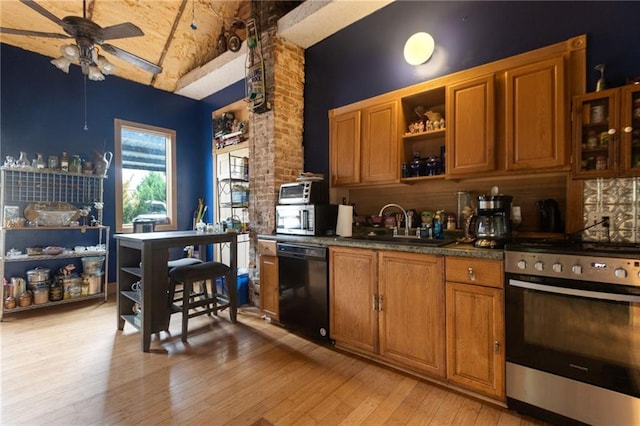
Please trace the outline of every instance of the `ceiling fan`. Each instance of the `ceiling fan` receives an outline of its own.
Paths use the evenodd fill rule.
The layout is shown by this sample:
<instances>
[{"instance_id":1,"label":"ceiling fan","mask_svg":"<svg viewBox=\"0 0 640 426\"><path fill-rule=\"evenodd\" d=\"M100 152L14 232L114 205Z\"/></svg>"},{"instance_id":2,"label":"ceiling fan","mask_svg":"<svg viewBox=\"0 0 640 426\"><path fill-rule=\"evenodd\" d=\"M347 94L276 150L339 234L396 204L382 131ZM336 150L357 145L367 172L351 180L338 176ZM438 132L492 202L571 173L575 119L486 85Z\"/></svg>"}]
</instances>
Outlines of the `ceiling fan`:
<instances>
[{"instance_id":1,"label":"ceiling fan","mask_svg":"<svg viewBox=\"0 0 640 426\"><path fill-rule=\"evenodd\" d=\"M24 4L62 27L66 34L52 33L0 27L0 33L62 39L75 39L76 44L63 45L60 49L63 56L50 61L63 71L68 72L69 64L77 61L80 65L83 73L93 80L104 80L103 74L111 74L116 68L101 55L98 55L98 48L94 45L99 45L105 51L155 75L162 71L161 67L122 49L104 42L109 40L141 36L145 35L140 28L129 22L119 24L103 28L86 17L86 0L83 0L83 17L69 16L60 19L32 0L19 0Z\"/></svg>"}]
</instances>

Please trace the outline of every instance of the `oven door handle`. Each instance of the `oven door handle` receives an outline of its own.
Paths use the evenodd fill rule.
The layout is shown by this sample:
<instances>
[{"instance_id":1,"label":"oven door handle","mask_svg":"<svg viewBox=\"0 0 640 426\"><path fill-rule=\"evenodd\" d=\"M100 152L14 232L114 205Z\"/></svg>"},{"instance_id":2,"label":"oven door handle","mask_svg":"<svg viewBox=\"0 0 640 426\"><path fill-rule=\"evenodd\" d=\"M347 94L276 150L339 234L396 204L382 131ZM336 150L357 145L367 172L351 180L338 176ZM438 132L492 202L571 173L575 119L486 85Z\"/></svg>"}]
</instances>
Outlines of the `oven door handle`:
<instances>
[{"instance_id":1,"label":"oven door handle","mask_svg":"<svg viewBox=\"0 0 640 426\"><path fill-rule=\"evenodd\" d=\"M510 279L509 278L508 285L529 289L542 291L550 293L567 295L572 296L584 297L594 299L640 303L640 296L627 295L623 294L598 292L583 290L560 287L526 282L518 280Z\"/></svg>"}]
</instances>

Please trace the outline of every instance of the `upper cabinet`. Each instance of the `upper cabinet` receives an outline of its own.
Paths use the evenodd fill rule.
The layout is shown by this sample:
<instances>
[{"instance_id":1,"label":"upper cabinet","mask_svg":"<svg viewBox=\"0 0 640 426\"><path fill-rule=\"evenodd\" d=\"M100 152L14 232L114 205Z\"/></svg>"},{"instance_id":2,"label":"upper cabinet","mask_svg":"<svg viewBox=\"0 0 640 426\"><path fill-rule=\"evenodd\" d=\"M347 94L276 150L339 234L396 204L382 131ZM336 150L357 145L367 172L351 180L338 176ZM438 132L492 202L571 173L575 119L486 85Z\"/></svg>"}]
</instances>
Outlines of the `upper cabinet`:
<instances>
[{"instance_id":1,"label":"upper cabinet","mask_svg":"<svg viewBox=\"0 0 640 426\"><path fill-rule=\"evenodd\" d=\"M564 58L559 56L551 59L539 61L525 66L509 69L505 73L505 143L506 157L505 170L523 170L568 168L569 112L565 85Z\"/></svg>"},{"instance_id":2,"label":"upper cabinet","mask_svg":"<svg viewBox=\"0 0 640 426\"><path fill-rule=\"evenodd\" d=\"M479 178L517 173L522 174L570 171L571 133L570 98L584 93L586 60L586 37L582 35L566 41L441 77L330 111L330 148L332 187L396 183L411 183L416 180ZM631 133L623 135L619 152L621 174L631 174L638 167L633 154L639 152ZM632 128L631 107L639 95L624 90L619 96L624 102L623 117L628 118L625 128Z\"/></svg>"},{"instance_id":3,"label":"upper cabinet","mask_svg":"<svg viewBox=\"0 0 640 426\"><path fill-rule=\"evenodd\" d=\"M330 114L330 158L331 180L332 186L337 186L350 185L360 183L360 152L361 118L361 111L358 110L340 114Z\"/></svg>"},{"instance_id":4,"label":"upper cabinet","mask_svg":"<svg viewBox=\"0 0 640 426\"><path fill-rule=\"evenodd\" d=\"M363 183L386 183L398 181L398 126L397 101L394 100L362 109L361 160L362 167L361 174Z\"/></svg>"},{"instance_id":5,"label":"upper cabinet","mask_svg":"<svg viewBox=\"0 0 640 426\"><path fill-rule=\"evenodd\" d=\"M640 85L629 85L621 88L611 89L573 97L573 130L574 150L573 173L575 177L589 179L603 177L628 176L640 176Z\"/></svg>"},{"instance_id":6,"label":"upper cabinet","mask_svg":"<svg viewBox=\"0 0 640 426\"><path fill-rule=\"evenodd\" d=\"M398 168L398 101L394 99L383 102L377 102L365 103L358 109L342 112L335 110L330 111L330 154L331 182L332 186L341 186L363 184L379 184L397 182L399 177Z\"/></svg>"},{"instance_id":7,"label":"upper cabinet","mask_svg":"<svg viewBox=\"0 0 640 426\"><path fill-rule=\"evenodd\" d=\"M444 178L445 169L444 165L445 139L447 132L447 114L445 110L445 87L435 87L401 98L403 113L401 121L402 133L400 150L401 174L402 181L407 183L419 180Z\"/></svg>"},{"instance_id":8,"label":"upper cabinet","mask_svg":"<svg viewBox=\"0 0 640 426\"><path fill-rule=\"evenodd\" d=\"M448 177L457 177L492 171L496 169L495 111L495 86L494 75L492 74L448 85L446 94L448 125L446 141L446 173Z\"/></svg>"}]
</instances>

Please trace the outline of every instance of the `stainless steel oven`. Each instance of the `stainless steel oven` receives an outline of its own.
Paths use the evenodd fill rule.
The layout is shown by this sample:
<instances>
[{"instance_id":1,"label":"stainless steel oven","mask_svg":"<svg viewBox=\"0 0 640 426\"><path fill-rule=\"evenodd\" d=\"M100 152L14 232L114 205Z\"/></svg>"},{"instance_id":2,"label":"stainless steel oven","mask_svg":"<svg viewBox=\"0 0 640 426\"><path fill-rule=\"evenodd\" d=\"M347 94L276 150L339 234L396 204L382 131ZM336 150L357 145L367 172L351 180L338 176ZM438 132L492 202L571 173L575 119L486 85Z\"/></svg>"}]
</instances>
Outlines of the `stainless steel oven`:
<instances>
[{"instance_id":1,"label":"stainless steel oven","mask_svg":"<svg viewBox=\"0 0 640 426\"><path fill-rule=\"evenodd\" d=\"M542 247L535 245L508 245L505 254L506 291L505 318L507 368L506 375L507 404L510 408L557 423L564 423L568 419L589 424L616 425L640 424L640 257L633 247L624 249L583 244L578 246Z\"/></svg>"}]
</instances>

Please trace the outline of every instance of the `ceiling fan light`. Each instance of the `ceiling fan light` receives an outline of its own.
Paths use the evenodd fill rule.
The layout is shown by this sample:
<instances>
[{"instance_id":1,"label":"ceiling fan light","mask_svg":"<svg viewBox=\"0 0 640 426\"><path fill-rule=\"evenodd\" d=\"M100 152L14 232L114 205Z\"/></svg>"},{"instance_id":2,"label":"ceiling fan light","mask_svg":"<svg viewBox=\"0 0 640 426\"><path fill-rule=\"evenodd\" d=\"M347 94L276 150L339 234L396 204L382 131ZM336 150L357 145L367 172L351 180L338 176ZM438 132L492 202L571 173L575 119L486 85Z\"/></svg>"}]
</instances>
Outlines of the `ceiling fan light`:
<instances>
[{"instance_id":1,"label":"ceiling fan light","mask_svg":"<svg viewBox=\"0 0 640 426\"><path fill-rule=\"evenodd\" d=\"M116 69L115 65L114 65L107 60L104 56L100 55L99 54L97 61L97 65L101 72L106 75L110 75L114 73Z\"/></svg>"},{"instance_id":2,"label":"ceiling fan light","mask_svg":"<svg viewBox=\"0 0 640 426\"><path fill-rule=\"evenodd\" d=\"M89 69L88 78L93 81L101 81L106 80L104 76L96 66L90 66Z\"/></svg>"},{"instance_id":3,"label":"ceiling fan light","mask_svg":"<svg viewBox=\"0 0 640 426\"><path fill-rule=\"evenodd\" d=\"M71 62L71 61L66 58L61 56L61 57L51 60L50 62L55 66L62 71L66 73L69 73L69 69Z\"/></svg>"},{"instance_id":4,"label":"ceiling fan light","mask_svg":"<svg viewBox=\"0 0 640 426\"><path fill-rule=\"evenodd\" d=\"M78 60L80 55L79 53L79 49L76 45L70 44L66 45L62 45L60 48L61 54L67 59L71 61L73 61Z\"/></svg>"}]
</instances>

